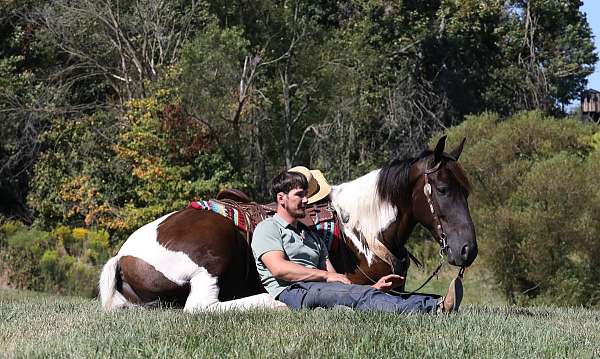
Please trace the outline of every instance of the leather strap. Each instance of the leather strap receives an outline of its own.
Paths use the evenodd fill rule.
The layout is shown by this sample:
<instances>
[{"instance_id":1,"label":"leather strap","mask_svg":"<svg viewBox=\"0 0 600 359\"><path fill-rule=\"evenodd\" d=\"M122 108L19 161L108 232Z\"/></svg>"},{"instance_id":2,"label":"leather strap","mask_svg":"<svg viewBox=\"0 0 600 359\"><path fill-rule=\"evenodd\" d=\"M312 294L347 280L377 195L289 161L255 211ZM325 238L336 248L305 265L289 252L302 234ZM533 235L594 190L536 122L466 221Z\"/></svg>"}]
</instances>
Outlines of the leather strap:
<instances>
[{"instance_id":1,"label":"leather strap","mask_svg":"<svg viewBox=\"0 0 600 359\"><path fill-rule=\"evenodd\" d=\"M402 270L403 266L406 261L406 257L402 259L400 259L393 254L382 242L377 239L369 242L369 249L373 252L375 256L390 266L393 274L402 274Z\"/></svg>"}]
</instances>

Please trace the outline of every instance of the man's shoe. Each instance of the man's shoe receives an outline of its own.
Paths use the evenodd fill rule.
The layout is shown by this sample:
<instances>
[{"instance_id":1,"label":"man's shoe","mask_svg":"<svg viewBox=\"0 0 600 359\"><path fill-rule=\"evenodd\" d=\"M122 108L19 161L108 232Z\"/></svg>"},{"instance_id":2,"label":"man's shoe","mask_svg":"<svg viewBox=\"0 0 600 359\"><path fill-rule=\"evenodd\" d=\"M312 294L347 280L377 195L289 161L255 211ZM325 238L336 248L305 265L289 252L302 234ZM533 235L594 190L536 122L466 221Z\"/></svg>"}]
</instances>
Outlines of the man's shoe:
<instances>
[{"instance_id":1,"label":"man's shoe","mask_svg":"<svg viewBox=\"0 0 600 359\"><path fill-rule=\"evenodd\" d=\"M447 294L443 298L441 302L439 308L442 313L449 313L453 312L458 311L463 295L463 291L462 280L460 277L456 277L450 284Z\"/></svg>"}]
</instances>

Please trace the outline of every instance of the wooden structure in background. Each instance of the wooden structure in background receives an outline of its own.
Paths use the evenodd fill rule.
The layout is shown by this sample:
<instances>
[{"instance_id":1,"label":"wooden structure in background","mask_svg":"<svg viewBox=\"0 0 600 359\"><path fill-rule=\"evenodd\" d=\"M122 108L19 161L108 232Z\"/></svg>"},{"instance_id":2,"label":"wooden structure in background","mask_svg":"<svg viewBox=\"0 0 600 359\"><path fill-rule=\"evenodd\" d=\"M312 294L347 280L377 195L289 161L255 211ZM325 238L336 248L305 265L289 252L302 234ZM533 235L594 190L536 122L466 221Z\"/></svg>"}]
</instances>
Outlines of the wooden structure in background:
<instances>
[{"instance_id":1,"label":"wooden structure in background","mask_svg":"<svg viewBox=\"0 0 600 359\"><path fill-rule=\"evenodd\" d=\"M592 89L584 90L581 97L581 105L582 119L596 122L600 122L600 92Z\"/></svg>"}]
</instances>

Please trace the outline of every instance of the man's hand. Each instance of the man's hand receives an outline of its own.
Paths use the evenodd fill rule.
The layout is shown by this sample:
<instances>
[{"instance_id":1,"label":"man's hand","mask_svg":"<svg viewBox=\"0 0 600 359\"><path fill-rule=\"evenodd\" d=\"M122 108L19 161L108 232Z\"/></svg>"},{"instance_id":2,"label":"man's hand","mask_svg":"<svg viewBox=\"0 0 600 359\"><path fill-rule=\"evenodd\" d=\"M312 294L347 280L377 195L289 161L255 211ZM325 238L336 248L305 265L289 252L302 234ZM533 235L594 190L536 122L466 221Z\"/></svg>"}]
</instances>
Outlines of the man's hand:
<instances>
[{"instance_id":1,"label":"man's hand","mask_svg":"<svg viewBox=\"0 0 600 359\"><path fill-rule=\"evenodd\" d=\"M326 282L340 282L346 284L352 284L350 280L345 276L347 275L331 272L327 272L327 275Z\"/></svg>"},{"instance_id":2,"label":"man's hand","mask_svg":"<svg viewBox=\"0 0 600 359\"><path fill-rule=\"evenodd\" d=\"M381 291L388 291L403 284L405 280L405 278L401 276L395 274L391 274L380 278L377 283L376 283L371 286Z\"/></svg>"}]
</instances>

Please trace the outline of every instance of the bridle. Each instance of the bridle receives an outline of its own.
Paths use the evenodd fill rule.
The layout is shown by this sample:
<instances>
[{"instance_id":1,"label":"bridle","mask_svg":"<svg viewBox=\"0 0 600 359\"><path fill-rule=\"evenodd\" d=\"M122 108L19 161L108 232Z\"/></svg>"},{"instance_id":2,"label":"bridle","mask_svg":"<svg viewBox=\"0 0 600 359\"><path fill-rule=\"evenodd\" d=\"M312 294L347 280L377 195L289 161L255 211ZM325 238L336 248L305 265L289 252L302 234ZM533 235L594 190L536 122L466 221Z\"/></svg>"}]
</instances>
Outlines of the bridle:
<instances>
[{"instance_id":1,"label":"bridle","mask_svg":"<svg viewBox=\"0 0 600 359\"><path fill-rule=\"evenodd\" d=\"M424 186L423 190L432 216L433 221L434 229L437 235L436 239L440 246L440 251L439 253L442 258L447 254L448 247L447 240L447 236L443 229L442 223L435 209L434 203L432 195L432 187L429 181L429 175L438 171L441 167L441 160L437 165L432 168L425 170L424 175Z\"/></svg>"},{"instance_id":2,"label":"bridle","mask_svg":"<svg viewBox=\"0 0 600 359\"><path fill-rule=\"evenodd\" d=\"M426 285L438 274L444 263L447 256L447 252L449 247L447 241L447 236L443 228L442 223L435 209L435 203L432 194L432 187L429 180L429 175L435 173L441 169L443 161L439 161L434 167L425 170L423 175L424 177L424 185L423 190L432 216L435 234L436 239L440 246L439 254L441 258L439 264L429 277L416 289L407 294L415 294ZM368 279L375 283L377 283L358 266L359 271ZM458 276L462 279L466 267L461 267L459 271ZM408 293L405 292L399 292L391 289L389 292L403 295ZM455 158L446 154L445 155L449 160L458 161Z\"/></svg>"},{"instance_id":3,"label":"bridle","mask_svg":"<svg viewBox=\"0 0 600 359\"><path fill-rule=\"evenodd\" d=\"M435 173L441 169L443 161L439 161L434 167L425 170L423 175L424 177L424 185L423 189L433 220L434 230L437 236L435 236L440 246L439 256L440 254L440 261L437 267L427 279L416 289L408 294L412 294L416 293L431 281L432 278L436 276L444 264L448 249L447 236L443 228L442 223L435 209L434 200L432 194L432 187L429 180L429 175ZM459 271L458 276L462 279L465 271L465 267L461 267ZM448 159L453 161L457 161L457 159L449 155L445 154Z\"/></svg>"},{"instance_id":4,"label":"bridle","mask_svg":"<svg viewBox=\"0 0 600 359\"><path fill-rule=\"evenodd\" d=\"M440 246L440 261L439 263L431 275L416 289L410 292L399 292L392 289L387 292L401 295L410 294L415 294L429 283L439 272L443 265L448 254L448 236L447 236L439 216L435 210L435 201L434 201L432 188L429 179L429 175L435 173L441 169L444 161L439 161L436 165L431 168L426 169L423 173L425 183L423 187L423 192L433 219L434 230L436 235L434 236ZM377 283L358 266L357 267L359 272L372 282ZM462 279L466 268L462 266L458 272L458 276ZM453 161L457 161L457 159L447 154L443 154L447 159ZM418 264L420 263L409 252L409 256Z\"/></svg>"},{"instance_id":5,"label":"bridle","mask_svg":"<svg viewBox=\"0 0 600 359\"><path fill-rule=\"evenodd\" d=\"M423 190L432 216L435 233L437 234L436 239L440 246L439 254L441 258L439 264L430 276L425 281L421 286L409 293L413 294L421 289L435 276L436 276L444 264L448 249L447 236L443 228L442 223L435 209L434 200L432 196L432 187L429 180L429 175L440 170L443 161L439 161L434 167L425 170L423 175L424 177L424 185ZM462 279L466 267L461 267L459 271L458 276ZM449 160L458 161L453 156L446 155Z\"/></svg>"}]
</instances>

